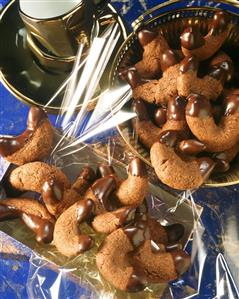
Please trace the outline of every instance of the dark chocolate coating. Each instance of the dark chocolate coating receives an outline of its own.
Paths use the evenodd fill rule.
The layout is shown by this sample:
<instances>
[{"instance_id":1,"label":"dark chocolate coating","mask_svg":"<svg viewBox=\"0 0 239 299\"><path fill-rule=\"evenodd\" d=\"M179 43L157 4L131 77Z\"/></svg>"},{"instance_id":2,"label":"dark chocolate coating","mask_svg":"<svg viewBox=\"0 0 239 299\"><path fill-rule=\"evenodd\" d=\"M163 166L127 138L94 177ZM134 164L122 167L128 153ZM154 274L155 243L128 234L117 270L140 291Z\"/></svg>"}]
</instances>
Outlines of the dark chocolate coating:
<instances>
[{"instance_id":1,"label":"dark chocolate coating","mask_svg":"<svg viewBox=\"0 0 239 299\"><path fill-rule=\"evenodd\" d=\"M10 155L14 153L24 146L24 145L34 132L40 125L43 120L47 118L47 116L45 112L40 108L34 106L30 108L28 116L27 124L27 128L21 135L13 137L0 137L0 154L4 157Z\"/></svg>"},{"instance_id":2,"label":"dark chocolate coating","mask_svg":"<svg viewBox=\"0 0 239 299\"><path fill-rule=\"evenodd\" d=\"M22 213L17 210L12 208L5 205L2 205L0 202L0 221L2 221L16 218L20 217L21 214Z\"/></svg>"},{"instance_id":3,"label":"dark chocolate coating","mask_svg":"<svg viewBox=\"0 0 239 299\"><path fill-rule=\"evenodd\" d=\"M213 168L213 173L222 173L227 172L230 168L230 164L227 160L219 159L215 159L216 164L214 170Z\"/></svg>"},{"instance_id":4,"label":"dark chocolate coating","mask_svg":"<svg viewBox=\"0 0 239 299\"><path fill-rule=\"evenodd\" d=\"M159 108L155 111L154 116L154 120L155 124L159 127L163 127L161 126L166 123L167 119L167 112L166 108L160 107L162 108Z\"/></svg>"},{"instance_id":5,"label":"dark chocolate coating","mask_svg":"<svg viewBox=\"0 0 239 299\"><path fill-rule=\"evenodd\" d=\"M77 207L77 220L79 224L85 221L90 217L93 212L94 208L94 202L90 199L84 199L79 201L78 200Z\"/></svg>"},{"instance_id":6,"label":"dark chocolate coating","mask_svg":"<svg viewBox=\"0 0 239 299\"><path fill-rule=\"evenodd\" d=\"M63 188L64 190L63 184L60 184L53 179L48 182L48 181L43 184L42 191L42 197L43 197L45 202L47 203L51 203L52 202L57 203L62 200L63 196Z\"/></svg>"},{"instance_id":7,"label":"dark chocolate coating","mask_svg":"<svg viewBox=\"0 0 239 299\"><path fill-rule=\"evenodd\" d=\"M148 29L144 29L142 30L138 33L138 37L139 41L142 46L145 46L153 40L157 35L157 33L149 30Z\"/></svg>"},{"instance_id":8,"label":"dark chocolate coating","mask_svg":"<svg viewBox=\"0 0 239 299\"><path fill-rule=\"evenodd\" d=\"M32 131L36 130L39 126L43 119L47 118L47 114L42 109L38 107L32 106L29 111L27 123L27 129Z\"/></svg>"},{"instance_id":9,"label":"dark chocolate coating","mask_svg":"<svg viewBox=\"0 0 239 299\"><path fill-rule=\"evenodd\" d=\"M21 217L23 221L36 235L36 239L38 242L49 243L53 240L54 223L51 222L45 219L32 215L23 213Z\"/></svg>"},{"instance_id":10,"label":"dark chocolate coating","mask_svg":"<svg viewBox=\"0 0 239 299\"><path fill-rule=\"evenodd\" d=\"M148 120L150 119L145 105L143 101L144 100L133 100L132 106L133 110L137 115L137 118L141 121Z\"/></svg>"},{"instance_id":11,"label":"dark chocolate coating","mask_svg":"<svg viewBox=\"0 0 239 299\"><path fill-rule=\"evenodd\" d=\"M184 120L185 118L185 109L187 102L185 98L179 96L174 99L168 102L167 119L169 120L173 120L177 121Z\"/></svg>"},{"instance_id":12,"label":"dark chocolate coating","mask_svg":"<svg viewBox=\"0 0 239 299\"><path fill-rule=\"evenodd\" d=\"M131 242L135 249L139 247L140 245L144 243L145 240L150 240L150 231L148 226L147 221L138 221L132 226L130 226L124 229L125 234L126 234Z\"/></svg>"},{"instance_id":13,"label":"dark chocolate coating","mask_svg":"<svg viewBox=\"0 0 239 299\"><path fill-rule=\"evenodd\" d=\"M140 75L136 69L135 68L131 68L127 70L126 77L127 82L128 82L133 89L140 85L145 83L149 81L148 80L142 79Z\"/></svg>"},{"instance_id":14,"label":"dark chocolate coating","mask_svg":"<svg viewBox=\"0 0 239 299\"><path fill-rule=\"evenodd\" d=\"M77 221L79 225L84 222L90 219L94 212L94 202L90 199L86 199L78 201L77 206L77 211L76 209L77 217ZM90 236L82 234L81 233L79 228L78 242L79 246L79 253L84 252L90 249L94 243Z\"/></svg>"},{"instance_id":15,"label":"dark chocolate coating","mask_svg":"<svg viewBox=\"0 0 239 299\"><path fill-rule=\"evenodd\" d=\"M199 28L195 26L194 27L190 27L186 28L180 37L182 47L185 48L189 50L193 50L199 48L205 44L205 42L204 38L200 32Z\"/></svg>"},{"instance_id":16,"label":"dark chocolate coating","mask_svg":"<svg viewBox=\"0 0 239 299\"><path fill-rule=\"evenodd\" d=\"M214 67L209 73L208 75L221 82L222 82L223 85L224 83L225 82L227 78L227 74L226 70L220 67Z\"/></svg>"},{"instance_id":17,"label":"dark chocolate coating","mask_svg":"<svg viewBox=\"0 0 239 299\"><path fill-rule=\"evenodd\" d=\"M194 72L198 70L199 64L199 63L198 59L194 56L187 56L181 61L180 66L180 71L182 74L188 72L188 71L192 71Z\"/></svg>"},{"instance_id":18,"label":"dark chocolate coating","mask_svg":"<svg viewBox=\"0 0 239 299\"><path fill-rule=\"evenodd\" d=\"M225 31L228 27L229 22L230 20L229 15L222 11L219 11L214 14L212 23L212 27L210 31L211 36L212 35L216 35L220 34Z\"/></svg>"},{"instance_id":19,"label":"dark chocolate coating","mask_svg":"<svg viewBox=\"0 0 239 299\"><path fill-rule=\"evenodd\" d=\"M188 103L186 109L186 115L194 117L204 117L211 116L211 106L208 100L203 96L196 94L192 94L186 99L188 99Z\"/></svg>"},{"instance_id":20,"label":"dark chocolate coating","mask_svg":"<svg viewBox=\"0 0 239 299\"><path fill-rule=\"evenodd\" d=\"M188 140L184 140L180 142L179 146L179 150L183 153L189 155L195 155L203 151L205 151L206 147L203 143L195 139L190 139Z\"/></svg>"},{"instance_id":21,"label":"dark chocolate coating","mask_svg":"<svg viewBox=\"0 0 239 299\"><path fill-rule=\"evenodd\" d=\"M239 95L233 94L229 96L225 99L224 103L225 107L224 117L225 116L229 116L234 114L238 111L239 107Z\"/></svg>"},{"instance_id":22,"label":"dark chocolate coating","mask_svg":"<svg viewBox=\"0 0 239 299\"><path fill-rule=\"evenodd\" d=\"M104 164L103 163L101 164L97 167L97 172L96 170L97 176L98 177L106 177L106 176L115 174L114 168L110 165Z\"/></svg>"},{"instance_id":23,"label":"dark chocolate coating","mask_svg":"<svg viewBox=\"0 0 239 299\"><path fill-rule=\"evenodd\" d=\"M117 212L117 209L114 213L115 215L119 220L119 225L122 226L130 222L134 219L135 215L135 213L136 209L132 207L128 207L128 208L118 210Z\"/></svg>"},{"instance_id":24,"label":"dark chocolate coating","mask_svg":"<svg viewBox=\"0 0 239 299\"><path fill-rule=\"evenodd\" d=\"M162 70L163 71L164 71L170 67L178 63L178 61L177 57L173 51L169 49L165 51L162 55L160 61L161 66Z\"/></svg>"},{"instance_id":25,"label":"dark chocolate coating","mask_svg":"<svg viewBox=\"0 0 239 299\"><path fill-rule=\"evenodd\" d=\"M147 172L144 162L142 162L139 158L135 158L130 162L128 170L129 174L130 174L134 176L143 177L147 176Z\"/></svg>"},{"instance_id":26,"label":"dark chocolate coating","mask_svg":"<svg viewBox=\"0 0 239 299\"><path fill-rule=\"evenodd\" d=\"M164 144L165 144L170 147L175 147L177 144L180 138L180 134L179 131L169 130L162 132L159 137L159 141Z\"/></svg>"},{"instance_id":27,"label":"dark chocolate coating","mask_svg":"<svg viewBox=\"0 0 239 299\"><path fill-rule=\"evenodd\" d=\"M107 176L99 179L91 186L93 187L91 187L94 194L101 204L106 211L111 210L110 200L109 197L116 189L116 183L115 179L111 176Z\"/></svg>"}]
</instances>

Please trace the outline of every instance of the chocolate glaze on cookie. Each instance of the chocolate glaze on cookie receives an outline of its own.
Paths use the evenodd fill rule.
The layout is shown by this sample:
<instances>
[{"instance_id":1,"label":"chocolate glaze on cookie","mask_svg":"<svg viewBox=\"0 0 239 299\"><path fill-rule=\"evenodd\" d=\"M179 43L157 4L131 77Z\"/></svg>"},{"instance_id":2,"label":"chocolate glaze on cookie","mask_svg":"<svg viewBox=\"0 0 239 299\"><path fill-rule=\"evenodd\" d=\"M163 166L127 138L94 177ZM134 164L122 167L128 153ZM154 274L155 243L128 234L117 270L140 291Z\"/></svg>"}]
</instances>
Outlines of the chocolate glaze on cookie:
<instances>
[{"instance_id":1,"label":"chocolate glaze on cookie","mask_svg":"<svg viewBox=\"0 0 239 299\"><path fill-rule=\"evenodd\" d=\"M199 66L199 61L193 56L188 56L184 58L180 65L180 71L182 74L187 72L189 71L193 71L193 72L197 70Z\"/></svg>"},{"instance_id":2,"label":"chocolate glaze on cookie","mask_svg":"<svg viewBox=\"0 0 239 299\"><path fill-rule=\"evenodd\" d=\"M94 229L98 232L108 234L114 231L119 228L124 226L134 220L135 216L135 208L126 206L124 207L118 208L117 210L110 212L105 212L101 214L94 217L94 219L91 224Z\"/></svg>"},{"instance_id":3,"label":"chocolate glaze on cookie","mask_svg":"<svg viewBox=\"0 0 239 299\"><path fill-rule=\"evenodd\" d=\"M169 120L173 120L177 121L184 120L185 118L185 109L187 102L187 101L185 98L177 96L173 101L169 101L167 113L167 119Z\"/></svg>"},{"instance_id":4,"label":"chocolate glaze on cookie","mask_svg":"<svg viewBox=\"0 0 239 299\"><path fill-rule=\"evenodd\" d=\"M139 177L143 177L147 176L147 173L145 165L139 158L135 158L130 162L128 171L131 175Z\"/></svg>"},{"instance_id":5,"label":"chocolate glaze on cookie","mask_svg":"<svg viewBox=\"0 0 239 299\"><path fill-rule=\"evenodd\" d=\"M239 107L239 95L235 94L233 94L229 96L225 99L224 106L225 104L225 109L224 116L229 116L234 114L238 111Z\"/></svg>"},{"instance_id":6,"label":"chocolate glaze on cookie","mask_svg":"<svg viewBox=\"0 0 239 299\"><path fill-rule=\"evenodd\" d=\"M112 210L112 207L109 198L110 194L112 194L116 189L117 188L115 179L111 176L107 176L99 179L93 184L91 188L95 196L99 201L105 210L110 211L108 210Z\"/></svg>"},{"instance_id":7,"label":"chocolate glaze on cookie","mask_svg":"<svg viewBox=\"0 0 239 299\"><path fill-rule=\"evenodd\" d=\"M160 142L167 145L169 147L175 147L180 139L180 136L178 131L168 130L169 131L165 131L160 134L159 139Z\"/></svg>"},{"instance_id":8,"label":"chocolate glaze on cookie","mask_svg":"<svg viewBox=\"0 0 239 299\"><path fill-rule=\"evenodd\" d=\"M178 63L178 60L176 55L174 51L170 49L166 49L168 50L164 51L161 57L160 62L161 67L163 72L170 67Z\"/></svg>"},{"instance_id":9,"label":"chocolate glaze on cookie","mask_svg":"<svg viewBox=\"0 0 239 299\"><path fill-rule=\"evenodd\" d=\"M21 218L26 225L36 234L36 240L39 242L50 243L53 239L54 223L36 216L29 214L23 213L21 216Z\"/></svg>"},{"instance_id":10,"label":"chocolate glaze on cookie","mask_svg":"<svg viewBox=\"0 0 239 299\"><path fill-rule=\"evenodd\" d=\"M205 43L203 36L202 36L198 27L194 26L195 27L190 27L186 28L180 37L181 41L181 45L185 48L191 50L196 49L204 45Z\"/></svg>"},{"instance_id":11,"label":"chocolate glaze on cookie","mask_svg":"<svg viewBox=\"0 0 239 299\"><path fill-rule=\"evenodd\" d=\"M0 202L0 221L1 221L12 219L17 218L22 214L17 210L12 208L5 205L2 205Z\"/></svg>"},{"instance_id":12,"label":"chocolate glaze on cookie","mask_svg":"<svg viewBox=\"0 0 239 299\"><path fill-rule=\"evenodd\" d=\"M26 225L36 234L36 241L41 242L48 243L52 241L54 225L54 220L47 210L43 205L36 201L32 199L24 199L22 198L16 199L9 199L3 200L0 204L0 220L5 220L15 218L21 218Z\"/></svg>"},{"instance_id":13,"label":"chocolate glaze on cookie","mask_svg":"<svg viewBox=\"0 0 239 299\"><path fill-rule=\"evenodd\" d=\"M115 211L114 212L114 213L119 220L119 224L120 226L124 225L129 222L133 220L135 213L135 208L131 207L123 207L125 208L121 208Z\"/></svg>"},{"instance_id":14,"label":"chocolate glaze on cookie","mask_svg":"<svg viewBox=\"0 0 239 299\"><path fill-rule=\"evenodd\" d=\"M115 173L114 169L111 165L103 164L104 163L100 164L97 168L96 175L98 177L105 177L109 175L114 175Z\"/></svg>"},{"instance_id":15,"label":"chocolate glaze on cookie","mask_svg":"<svg viewBox=\"0 0 239 299\"><path fill-rule=\"evenodd\" d=\"M196 94L192 94L187 98L188 100L188 104L186 108L186 115L188 115L194 117L206 117L211 115L211 107L209 101L204 97L200 95Z\"/></svg>"},{"instance_id":16,"label":"chocolate glaze on cookie","mask_svg":"<svg viewBox=\"0 0 239 299\"><path fill-rule=\"evenodd\" d=\"M208 75L213 78L221 82L223 83L221 84L224 84L227 78L227 71L219 65L219 66L214 67L209 73Z\"/></svg>"},{"instance_id":17,"label":"chocolate glaze on cookie","mask_svg":"<svg viewBox=\"0 0 239 299\"><path fill-rule=\"evenodd\" d=\"M135 68L131 68L127 70L126 77L128 82L132 88L135 88L140 85L145 83L149 82L149 80L143 79Z\"/></svg>"},{"instance_id":18,"label":"chocolate glaze on cookie","mask_svg":"<svg viewBox=\"0 0 239 299\"><path fill-rule=\"evenodd\" d=\"M179 143L179 149L183 154L192 155L196 155L201 152L206 150L206 148L205 144L195 139L191 139L187 140L184 140Z\"/></svg>"},{"instance_id":19,"label":"chocolate glaze on cookie","mask_svg":"<svg viewBox=\"0 0 239 299\"><path fill-rule=\"evenodd\" d=\"M167 119L167 109L163 107L162 107L160 108L159 108L155 111L154 116L154 121L157 126L160 127L166 123Z\"/></svg>"},{"instance_id":20,"label":"chocolate glaze on cookie","mask_svg":"<svg viewBox=\"0 0 239 299\"><path fill-rule=\"evenodd\" d=\"M141 291L145 288L146 282L146 277L144 271L140 266L135 263L134 265L134 269L132 274L128 282L126 289L131 292L136 292Z\"/></svg>"},{"instance_id":21,"label":"chocolate glaze on cookie","mask_svg":"<svg viewBox=\"0 0 239 299\"><path fill-rule=\"evenodd\" d=\"M42 189L42 196L44 199L44 203L49 202L49 203L53 202L57 203L62 200L63 196L63 192L64 188L63 184L58 183L55 179L51 179L51 180L44 183Z\"/></svg>"},{"instance_id":22,"label":"chocolate glaze on cookie","mask_svg":"<svg viewBox=\"0 0 239 299\"><path fill-rule=\"evenodd\" d=\"M153 31L147 30L149 29L144 29L142 30L138 33L138 37L139 41L142 46L145 46L153 40L157 35L157 33Z\"/></svg>"},{"instance_id":23,"label":"chocolate glaze on cookie","mask_svg":"<svg viewBox=\"0 0 239 299\"><path fill-rule=\"evenodd\" d=\"M14 153L24 146L24 145L34 132L40 125L43 120L47 118L47 116L45 112L41 109L37 107L31 107L28 115L27 128L21 135L14 137L0 137L0 155L5 156L3 157L10 155Z\"/></svg>"},{"instance_id":24,"label":"chocolate glaze on cookie","mask_svg":"<svg viewBox=\"0 0 239 299\"><path fill-rule=\"evenodd\" d=\"M224 12L223 11L219 11L214 14L212 23L212 27L210 31L210 34L213 35L218 35L222 33L228 28L228 24L230 19L228 15Z\"/></svg>"},{"instance_id":25,"label":"chocolate glaze on cookie","mask_svg":"<svg viewBox=\"0 0 239 299\"><path fill-rule=\"evenodd\" d=\"M132 104L133 111L136 112L137 116L137 117L139 121L150 120L150 118L145 105L143 101L141 100L134 100Z\"/></svg>"},{"instance_id":26,"label":"chocolate glaze on cookie","mask_svg":"<svg viewBox=\"0 0 239 299\"><path fill-rule=\"evenodd\" d=\"M77 255L91 248L93 244L93 241L91 237L87 235L81 233L80 226L85 221L89 220L94 211L94 202L90 199L85 199L77 202L71 206L60 215L56 222L54 232L54 243L58 250L63 254L69 257Z\"/></svg>"}]
</instances>

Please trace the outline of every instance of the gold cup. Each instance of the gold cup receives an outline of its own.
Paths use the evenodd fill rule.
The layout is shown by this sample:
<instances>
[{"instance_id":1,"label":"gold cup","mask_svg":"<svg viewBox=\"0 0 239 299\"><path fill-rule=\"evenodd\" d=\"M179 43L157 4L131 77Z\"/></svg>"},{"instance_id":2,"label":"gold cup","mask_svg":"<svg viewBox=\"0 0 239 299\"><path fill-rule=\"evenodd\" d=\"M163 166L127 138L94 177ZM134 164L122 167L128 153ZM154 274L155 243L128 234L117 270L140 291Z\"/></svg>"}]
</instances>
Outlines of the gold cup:
<instances>
[{"instance_id":1,"label":"gold cup","mask_svg":"<svg viewBox=\"0 0 239 299\"><path fill-rule=\"evenodd\" d=\"M49 53L44 50L34 36L33 36L28 33L27 36L27 43L28 47L31 51L40 64L42 66L47 70L56 71L60 71L67 72L71 70L73 66L75 60L75 56L65 57L59 57Z\"/></svg>"},{"instance_id":2,"label":"gold cup","mask_svg":"<svg viewBox=\"0 0 239 299\"><path fill-rule=\"evenodd\" d=\"M63 1L34 1L20 0L20 6L19 13L24 23L29 35L34 37L45 48L45 52L49 52L49 56L50 54L64 58L74 56L77 48L77 36L81 30L85 28L85 2L82 0L74 1L65 2Z\"/></svg>"},{"instance_id":3,"label":"gold cup","mask_svg":"<svg viewBox=\"0 0 239 299\"><path fill-rule=\"evenodd\" d=\"M233 15L232 16L234 25L230 28L230 32L224 44L224 46L228 53L235 53L239 52L239 25L239 13L235 13L235 8L239 6L238 1L211 1L211 6L215 3L215 7L203 7L203 5L195 7L185 7L187 6L182 7L184 1L174 0L170 0L151 9L141 16L132 24L134 32L130 34L119 50L112 65L110 77L110 82L113 87L118 86L125 83L120 80L118 75L120 71L128 66L131 66L141 59L142 51L138 41L137 34L138 29L145 25L148 28L160 28L170 45L174 48L179 48L180 46L179 37L186 26L197 24L204 33L208 32L209 21L215 11L218 9L217 6L226 4L226 10ZM120 133L130 151L132 152L140 158L147 164L152 167L150 160L149 151L137 140L130 121L129 121L118 126L119 133ZM205 186L212 187L220 187L232 185L239 183L239 158L226 173L218 174L211 177L205 182ZM174 4L178 3L181 8L176 10ZM131 110L130 105L127 109Z\"/></svg>"}]
</instances>

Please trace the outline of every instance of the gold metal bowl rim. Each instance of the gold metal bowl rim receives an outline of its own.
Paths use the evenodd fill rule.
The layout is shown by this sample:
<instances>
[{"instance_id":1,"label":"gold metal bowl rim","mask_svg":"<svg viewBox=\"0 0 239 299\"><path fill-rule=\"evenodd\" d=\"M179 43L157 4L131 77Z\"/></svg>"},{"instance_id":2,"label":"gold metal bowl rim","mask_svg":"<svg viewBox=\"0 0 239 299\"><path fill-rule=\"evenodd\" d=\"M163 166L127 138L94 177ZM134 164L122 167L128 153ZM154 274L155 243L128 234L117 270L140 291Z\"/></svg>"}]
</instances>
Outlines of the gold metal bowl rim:
<instances>
[{"instance_id":1,"label":"gold metal bowl rim","mask_svg":"<svg viewBox=\"0 0 239 299\"><path fill-rule=\"evenodd\" d=\"M116 72L116 66L120 55L122 51L126 46L129 41L136 33L136 31L144 19L144 17L148 15L157 9L162 8L175 3L180 2L180 0L170 0L156 6L149 10L132 23L132 26L134 30L127 38L123 43L119 49L114 59L110 73L110 83L112 86L115 70ZM117 130L127 146L132 152L144 162L152 168L152 165L149 160L148 160L140 154L130 142L125 135L122 128L125 125L123 124L117 126ZM235 179L228 182L213 183L207 182L203 183L203 187L225 187L235 185L239 183L239 179ZM202 9L209 10L216 10L219 8L208 6L202 7L188 7L172 10L164 13L159 16L161 17L173 12L179 12L183 10L204 10ZM239 7L239 2L232 0L225 0L221 3L232 4L237 7ZM148 25L148 23L152 23L154 19L159 18L157 17L152 18L143 24ZM235 13L230 13L238 16L239 15Z\"/></svg>"}]
</instances>

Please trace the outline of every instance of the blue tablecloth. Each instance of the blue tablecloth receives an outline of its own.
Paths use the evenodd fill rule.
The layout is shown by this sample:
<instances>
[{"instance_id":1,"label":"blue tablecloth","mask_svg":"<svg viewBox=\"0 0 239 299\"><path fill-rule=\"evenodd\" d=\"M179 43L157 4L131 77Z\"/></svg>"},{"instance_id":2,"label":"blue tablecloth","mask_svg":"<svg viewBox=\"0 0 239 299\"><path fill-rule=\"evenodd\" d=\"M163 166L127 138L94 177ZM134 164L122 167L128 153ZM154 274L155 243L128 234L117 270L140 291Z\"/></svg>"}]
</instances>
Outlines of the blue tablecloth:
<instances>
[{"instance_id":1,"label":"blue tablecloth","mask_svg":"<svg viewBox=\"0 0 239 299\"><path fill-rule=\"evenodd\" d=\"M220 249L220 245L215 249L215 244L220 244L220 230L222 230L223 217L225 216L225 212L231 206L239 208L237 203L238 198L239 186L220 189L200 189L195 195L195 200L204 207L204 212L202 218L202 222L206 229L206 234L205 238L208 238L208 247L211 253L207 260L207 264L204 269L200 290L200 295L196 298L213 298L216 294L215 282L216 278L216 268L211 266L215 263L215 257ZM22 253L23 258L16 261L9 254L9 257L0 258L0 298L5 299L24 298L28 298L27 292L24 289L28 277L29 265L28 259L30 255L30 251L23 246L5 236L8 240L8 243L13 243L15 247ZM0 84L0 134L8 134L12 135L17 134L24 130L28 109L28 107L19 101L13 96ZM136 0L122 1L112 0L111 2L123 16L129 28L132 21L144 11L147 5L154 5L156 1L141 1ZM74 294L82 294L81 288L72 282L66 279L65 286L66 284L69 292L70 288ZM65 289L60 289L58 298L72 298L65 294ZM56 274L51 270L46 271L50 271L49 276L49 289L51 285L51 281ZM0 0L0 8L5 5L8 1L4 0ZM45 294L38 298L50 298ZM236 218L239 219L238 214L239 209L235 212ZM226 293L222 298L229 298ZM4 35L0 40L4 43ZM7 283L4 278L8 277ZM4 242L1 237L0 242ZM19 289L14 289L16 285ZM216 210L211 207L216 207ZM15 286L12 289L11 285Z\"/></svg>"}]
</instances>

